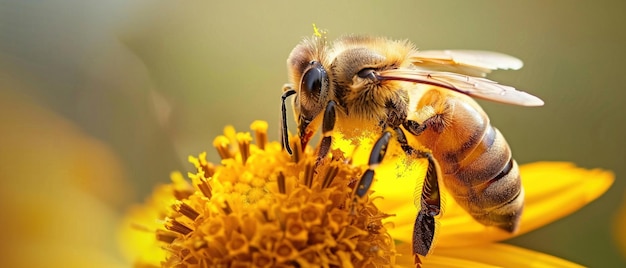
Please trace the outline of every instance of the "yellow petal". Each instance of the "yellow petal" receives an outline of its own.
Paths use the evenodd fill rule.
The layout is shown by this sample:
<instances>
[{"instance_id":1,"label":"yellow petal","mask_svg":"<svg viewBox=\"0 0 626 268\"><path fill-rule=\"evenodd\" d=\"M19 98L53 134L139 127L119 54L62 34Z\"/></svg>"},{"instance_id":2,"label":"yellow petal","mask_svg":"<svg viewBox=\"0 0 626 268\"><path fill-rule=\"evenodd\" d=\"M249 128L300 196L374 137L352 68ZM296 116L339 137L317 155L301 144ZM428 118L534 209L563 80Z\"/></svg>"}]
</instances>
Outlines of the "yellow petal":
<instances>
[{"instance_id":1,"label":"yellow petal","mask_svg":"<svg viewBox=\"0 0 626 268\"><path fill-rule=\"evenodd\" d=\"M433 253L433 257L438 256L442 256L461 259L470 260L489 265L503 267L584 267L577 264L546 254L517 247L505 244L487 244L483 245L475 245L470 247L452 248L436 248ZM428 263L431 257L429 256L424 263Z\"/></svg>"},{"instance_id":2,"label":"yellow petal","mask_svg":"<svg viewBox=\"0 0 626 268\"><path fill-rule=\"evenodd\" d=\"M446 213L440 220L441 227L437 242L437 247L454 247L506 239L538 228L572 213L602 195L613 183L614 175L610 172L598 169L589 170L577 167L573 164L564 162L540 162L521 166L520 170L526 193L524 212L521 219L520 230L513 235L495 228L483 226L475 221L453 202L454 200L449 199Z\"/></svg>"},{"instance_id":3,"label":"yellow petal","mask_svg":"<svg viewBox=\"0 0 626 268\"><path fill-rule=\"evenodd\" d=\"M521 219L520 229L516 234L511 234L496 228L483 226L477 222L454 201L446 191L442 191L443 199L443 213L438 222L438 231L435 243L436 247L453 247L502 240L533 230L565 216L575 211L603 194L611 185L615 176L610 172L597 169L589 170L577 167L573 164L564 162L539 162L520 166L520 170L524 187L526 192L525 209ZM379 167L376 172L387 175L383 179L379 179L374 186L377 195L383 196L377 204L381 210L397 216L389 218L395 227L388 230L394 239L410 241L417 209L414 204L416 179L423 177L424 163L417 160L410 169L411 175L394 176L394 171L403 169L389 164ZM404 161L395 161L400 163Z\"/></svg>"},{"instance_id":4,"label":"yellow petal","mask_svg":"<svg viewBox=\"0 0 626 268\"><path fill-rule=\"evenodd\" d=\"M158 266L160 262L165 259L166 254L161 245L155 241L155 232L162 224L165 214L163 211L174 203L174 198L171 197L172 187L162 185L155 188L154 193L147 201L152 206L134 206L129 209L128 213L129 217L124 218L121 222L118 236L119 246L127 261Z\"/></svg>"},{"instance_id":5,"label":"yellow petal","mask_svg":"<svg viewBox=\"0 0 626 268\"><path fill-rule=\"evenodd\" d=\"M465 268L469 267L476 268L488 268L499 267L471 259L459 258L451 256L436 255L432 255L428 256L428 258L421 258L422 263L422 267L429 267L452 268ZM411 249L409 243L401 243L403 244L397 245L396 249L399 255L396 259L396 267L415 267L414 262L414 258L411 253Z\"/></svg>"}]
</instances>

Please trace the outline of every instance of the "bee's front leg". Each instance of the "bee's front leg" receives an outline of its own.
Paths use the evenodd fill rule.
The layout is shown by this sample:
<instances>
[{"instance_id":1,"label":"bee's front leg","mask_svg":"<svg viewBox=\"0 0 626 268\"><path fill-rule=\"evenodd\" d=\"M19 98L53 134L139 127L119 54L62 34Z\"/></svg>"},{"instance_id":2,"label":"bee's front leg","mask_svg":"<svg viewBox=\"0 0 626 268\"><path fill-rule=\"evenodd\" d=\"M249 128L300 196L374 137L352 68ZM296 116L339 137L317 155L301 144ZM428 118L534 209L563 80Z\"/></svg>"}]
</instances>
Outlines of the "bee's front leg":
<instances>
[{"instance_id":1,"label":"bee's front leg","mask_svg":"<svg viewBox=\"0 0 626 268\"><path fill-rule=\"evenodd\" d=\"M283 93L281 97L281 141L283 148L285 148L289 154L292 154L292 150L290 146L288 134L287 118L286 111L286 107L285 102L288 97L297 93L295 89L289 84L285 84L283 87Z\"/></svg>"},{"instance_id":2,"label":"bee's front leg","mask_svg":"<svg viewBox=\"0 0 626 268\"><path fill-rule=\"evenodd\" d=\"M356 192L355 190L357 196L362 197L365 195L370 188L373 182L375 173L375 169L382 161L386 153L389 142L391 138L391 132L385 131L381 137L377 140L371 152L370 157L368 163L368 168L362 176L357 185Z\"/></svg>"},{"instance_id":3,"label":"bee's front leg","mask_svg":"<svg viewBox=\"0 0 626 268\"><path fill-rule=\"evenodd\" d=\"M332 100L328 102L323 115L322 128L322 138L319 149L318 153L317 164L327 155L330 150L332 143L332 133L334 129L336 121L336 102Z\"/></svg>"}]
</instances>

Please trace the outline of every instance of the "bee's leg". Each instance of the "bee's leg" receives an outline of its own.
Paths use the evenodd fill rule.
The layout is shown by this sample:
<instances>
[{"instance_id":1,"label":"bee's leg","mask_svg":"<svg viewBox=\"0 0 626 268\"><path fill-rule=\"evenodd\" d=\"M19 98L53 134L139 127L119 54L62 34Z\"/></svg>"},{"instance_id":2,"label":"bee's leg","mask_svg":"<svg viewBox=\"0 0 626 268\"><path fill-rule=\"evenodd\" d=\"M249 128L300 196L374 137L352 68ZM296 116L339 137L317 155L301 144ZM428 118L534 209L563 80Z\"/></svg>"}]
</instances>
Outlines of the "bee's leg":
<instances>
[{"instance_id":1,"label":"bee's leg","mask_svg":"<svg viewBox=\"0 0 626 268\"><path fill-rule=\"evenodd\" d=\"M420 158L426 158L428 161L428 168L422 186L420 200L420 208L414 224L413 243L413 253L418 254L423 256L427 255L431 248L435 233L435 216L440 215L441 205L441 199L439 185L439 179L441 172L437 163L431 153L416 149L409 145L403 131L398 126L395 130L397 134L397 138L402 148L408 155Z\"/></svg>"},{"instance_id":2,"label":"bee's leg","mask_svg":"<svg viewBox=\"0 0 626 268\"><path fill-rule=\"evenodd\" d=\"M439 97L437 91L430 91L427 96L431 99L428 105L417 108L417 112L411 115L409 119L405 120L402 125L410 134L417 136L419 135L428 128L437 133L441 133L445 128L447 124L447 116L451 114L448 98Z\"/></svg>"},{"instance_id":3,"label":"bee's leg","mask_svg":"<svg viewBox=\"0 0 626 268\"><path fill-rule=\"evenodd\" d=\"M324 112L322 124L322 138L319 149L318 153L317 164L327 155L330 150L332 143L332 133L335 126L336 118L336 102L332 100L328 102Z\"/></svg>"},{"instance_id":4,"label":"bee's leg","mask_svg":"<svg viewBox=\"0 0 626 268\"><path fill-rule=\"evenodd\" d=\"M292 87L291 85L287 84L283 87L283 93L281 97L281 137L282 147L286 149L289 154L292 154L292 150L290 147L289 139L288 134L288 128L287 124L286 107L285 102L288 97L296 93L296 92Z\"/></svg>"},{"instance_id":5,"label":"bee's leg","mask_svg":"<svg viewBox=\"0 0 626 268\"><path fill-rule=\"evenodd\" d=\"M412 120L406 120L403 124L404 128L412 134L416 136L420 135L426 128L428 124L424 123L421 124L416 121Z\"/></svg>"},{"instance_id":6,"label":"bee's leg","mask_svg":"<svg viewBox=\"0 0 626 268\"><path fill-rule=\"evenodd\" d=\"M428 170L422 186L422 191L420 199L420 211L419 211L414 225L413 246L413 250L414 254L418 254L424 256L430 251L435 233L435 219L434 217L440 214L441 206L441 199L438 179L439 173L437 163L430 153L427 153L423 156L428 159Z\"/></svg>"},{"instance_id":7,"label":"bee's leg","mask_svg":"<svg viewBox=\"0 0 626 268\"><path fill-rule=\"evenodd\" d=\"M374 170L382 161L387 150L388 145L391 138L391 132L385 131L381 137L377 140L371 152L370 157L368 163L369 167L362 176L358 184L355 192L357 196L362 197L366 194L370 187L373 181L375 172Z\"/></svg>"}]
</instances>

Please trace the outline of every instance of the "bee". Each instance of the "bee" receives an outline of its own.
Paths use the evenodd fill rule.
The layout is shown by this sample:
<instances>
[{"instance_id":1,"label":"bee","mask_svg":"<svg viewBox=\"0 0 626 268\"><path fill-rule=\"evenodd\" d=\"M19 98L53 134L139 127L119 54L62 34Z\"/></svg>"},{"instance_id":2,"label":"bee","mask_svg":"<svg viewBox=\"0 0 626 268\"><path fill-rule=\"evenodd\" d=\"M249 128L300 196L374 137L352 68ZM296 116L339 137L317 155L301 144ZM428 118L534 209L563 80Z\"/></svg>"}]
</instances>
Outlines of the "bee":
<instances>
[{"instance_id":1,"label":"bee","mask_svg":"<svg viewBox=\"0 0 626 268\"><path fill-rule=\"evenodd\" d=\"M520 69L523 64L519 59L497 52L464 50L418 51L410 42L379 37L348 35L329 43L324 36L318 35L305 39L293 49L287 60L287 65L291 82L283 87L282 102L282 139L284 148L291 153L289 146L285 102L288 97L294 95L293 102L298 134L303 148L321 126L322 137L318 151L318 160L327 155L332 143L332 133L338 120L358 121L360 126L367 126L381 133L373 148L369 162L370 167L360 179L356 192L359 196L365 195L373 180L375 166L381 162L391 138L395 138L409 157L427 159L428 167L420 195L415 197L420 206L413 230L413 253L425 256L430 251L435 232L435 217L440 214L441 204L439 180L443 182L459 205L481 224L513 232L517 229L523 208L523 191L518 167L502 134L490 124L489 116L471 97L520 106L542 106L544 101L532 95L484 78L490 71L498 69ZM426 149L413 147L409 144L406 133L414 136ZM342 133L347 139L358 139L357 131Z\"/></svg>"}]
</instances>

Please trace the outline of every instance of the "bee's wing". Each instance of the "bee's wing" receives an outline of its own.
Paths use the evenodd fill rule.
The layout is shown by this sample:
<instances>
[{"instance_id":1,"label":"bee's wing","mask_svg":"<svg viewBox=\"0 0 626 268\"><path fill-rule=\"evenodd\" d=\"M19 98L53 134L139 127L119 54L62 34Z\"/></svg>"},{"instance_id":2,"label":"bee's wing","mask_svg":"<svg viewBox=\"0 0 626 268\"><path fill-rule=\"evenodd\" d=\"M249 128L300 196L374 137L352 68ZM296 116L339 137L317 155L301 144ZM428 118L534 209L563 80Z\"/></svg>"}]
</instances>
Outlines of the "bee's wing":
<instances>
[{"instance_id":1,"label":"bee's wing","mask_svg":"<svg viewBox=\"0 0 626 268\"><path fill-rule=\"evenodd\" d=\"M383 71L378 74L377 78L381 80L395 80L412 82L437 86L459 92L477 98L503 103L524 106L541 106L545 103L537 97L522 91L517 90L510 86L502 85L488 79L447 72L433 72L410 69L393 69Z\"/></svg>"},{"instance_id":2,"label":"bee's wing","mask_svg":"<svg viewBox=\"0 0 626 268\"><path fill-rule=\"evenodd\" d=\"M411 61L417 68L434 71L438 71L460 73L473 76L478 76L483 77L493 70L502 69L511 69L515 70L519 69L523 66L523 62L519 59L505 54L490 51L470 50L428 50L424 51L418 51L410 56Z\"/></svg>"}]
</instances>

